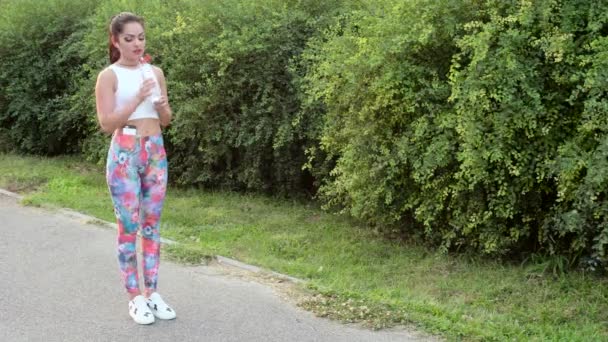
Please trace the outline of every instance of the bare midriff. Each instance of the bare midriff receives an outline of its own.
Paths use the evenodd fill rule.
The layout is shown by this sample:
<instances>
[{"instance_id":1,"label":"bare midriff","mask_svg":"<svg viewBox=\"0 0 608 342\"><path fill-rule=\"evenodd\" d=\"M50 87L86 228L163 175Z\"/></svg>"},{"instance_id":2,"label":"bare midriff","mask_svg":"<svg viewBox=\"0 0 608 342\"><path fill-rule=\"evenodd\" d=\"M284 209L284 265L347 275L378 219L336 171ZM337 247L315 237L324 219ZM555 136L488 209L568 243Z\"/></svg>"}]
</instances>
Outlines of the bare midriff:
<instances>
[{"instance_id":1,"label":"bare midriff","mask_svg":"<svg viewBox=\"0 0 608 342\"><path fill-rule=\"evenodd\" d=\"M160 134L161 132L160 122L159 119L153 118L142 118L144 119L129 120L126 125L131 125L136 127L138 136L151 136Z\"/></svg>"}]
</instances>

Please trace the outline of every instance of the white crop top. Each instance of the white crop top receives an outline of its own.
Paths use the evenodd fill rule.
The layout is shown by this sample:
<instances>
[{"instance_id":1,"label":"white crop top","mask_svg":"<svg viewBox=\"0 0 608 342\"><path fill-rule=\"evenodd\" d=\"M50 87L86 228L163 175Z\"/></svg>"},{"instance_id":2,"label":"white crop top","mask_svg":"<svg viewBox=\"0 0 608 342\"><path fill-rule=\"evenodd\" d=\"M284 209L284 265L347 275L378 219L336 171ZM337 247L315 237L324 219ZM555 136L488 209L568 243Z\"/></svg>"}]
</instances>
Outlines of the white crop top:
<instances>
[{"instance_id":1,"label":"white crop top","mask_svg":"<svg viewBox=\"0 0 608 342\"><path fill-rule=\"evenodd\" d=\"M117 78L117 86L115 94L115 111L121 110L125 105L135 97L143 82L143 74L140 68L133 69L124 67L114 64L110 65L110 67L114 72ZM127 120L132 120L146 118L160 118L152 102L147 99L142 101L136 109Z\"/></svg>"}]
</instances>

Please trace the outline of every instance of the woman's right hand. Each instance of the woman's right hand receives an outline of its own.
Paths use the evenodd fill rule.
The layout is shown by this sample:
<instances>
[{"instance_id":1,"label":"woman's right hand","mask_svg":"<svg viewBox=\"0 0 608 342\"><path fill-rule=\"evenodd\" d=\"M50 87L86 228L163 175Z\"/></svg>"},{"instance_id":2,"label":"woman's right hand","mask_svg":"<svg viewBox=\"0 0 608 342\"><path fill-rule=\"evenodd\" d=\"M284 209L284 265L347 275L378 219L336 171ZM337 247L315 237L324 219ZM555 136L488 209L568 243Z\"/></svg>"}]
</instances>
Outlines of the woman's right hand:
<instances>
[{"instance_id":1,"label":"woman's right hand","mask_svg":"<svg viewBox=\"0 0 608 342\"><path fill-rule=\"evenodd\" d=\"M155 81L152 79L145 79L140 88L136 96L138 100L140 103L144 101L149 95L151 95L153 89L155 85Z\"/></svg>"}]
</instances>

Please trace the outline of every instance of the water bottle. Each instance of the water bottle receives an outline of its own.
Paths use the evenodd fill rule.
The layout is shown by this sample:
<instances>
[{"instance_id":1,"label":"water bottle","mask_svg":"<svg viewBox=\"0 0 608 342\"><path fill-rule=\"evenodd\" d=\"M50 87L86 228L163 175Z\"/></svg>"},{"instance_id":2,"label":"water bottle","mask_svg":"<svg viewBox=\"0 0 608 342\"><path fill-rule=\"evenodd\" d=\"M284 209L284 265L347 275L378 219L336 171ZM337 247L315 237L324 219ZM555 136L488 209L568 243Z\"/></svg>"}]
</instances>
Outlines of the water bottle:
<instances>
[{"instance_id":1,"label":"water bottle","mask_svg":"<svg viewBox=\"0 0 608 342\"><path fill-rule=\"evenodd\" d=\"M144 80L151 79L154 81L154 86L151 93L147 99L148 100L153 103L159 101L161 96L161 92L159 84L151 64L149 64L150 59L149 54L141 58L140 68L142 72L142 76Z\"/></svg>"}]
</instances>

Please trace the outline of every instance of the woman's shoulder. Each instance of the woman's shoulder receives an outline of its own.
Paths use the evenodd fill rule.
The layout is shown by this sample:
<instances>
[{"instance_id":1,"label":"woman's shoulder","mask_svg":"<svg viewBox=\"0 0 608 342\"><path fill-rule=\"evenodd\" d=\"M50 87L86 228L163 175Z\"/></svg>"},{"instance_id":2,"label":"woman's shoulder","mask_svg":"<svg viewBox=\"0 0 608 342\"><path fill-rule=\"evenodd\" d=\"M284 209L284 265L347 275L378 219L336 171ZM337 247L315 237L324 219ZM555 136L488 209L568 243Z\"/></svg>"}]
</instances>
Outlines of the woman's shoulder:
<instances>
[{"instance_id":1,"label":"woman's shoulder","mask_svg":"<svg viewBox=\"0 0 608 342\"><path fill-rule=\"evenodd\" d=\"M151 65L154 71L155 70L157 72L163 73L162 72L164 71L158 66L156 65L152 65L151 63Z\"/></svg>"},{"instance_id":2,"label":"woman's shoulder","mask_svg":"<svg viewBox=\"0 0 608 342\"><path fill-rule=\"evenodd\" d=\"M164 74L163 69L155 65L152 65L152 67L154 71L156 76L164 78Z\"/></svg>"},{"instance_id":3,"label":"woman's shoulder","mask_svg":"<svg viewBox=\"0 0 608 342\"><path fill-rule=\"evenodd\" d=\"M113 68L113 64L111 64L102 69L98 74L98 76L107 75L105 74L110 74L114 73Z\"/></svg>"},{"instance_id":4,"label":"woman's shoulder","mask_svg":"<svg viewBox=\"0 0 608 342\"><path fill-rule=\"evenodd\" d=\"M117 77L113 67L113 65L109 65L99 72L98 77L98 81L106 83L106 82L110 83L114 83L117 79Z\"/></svg>"}]
</instances>

